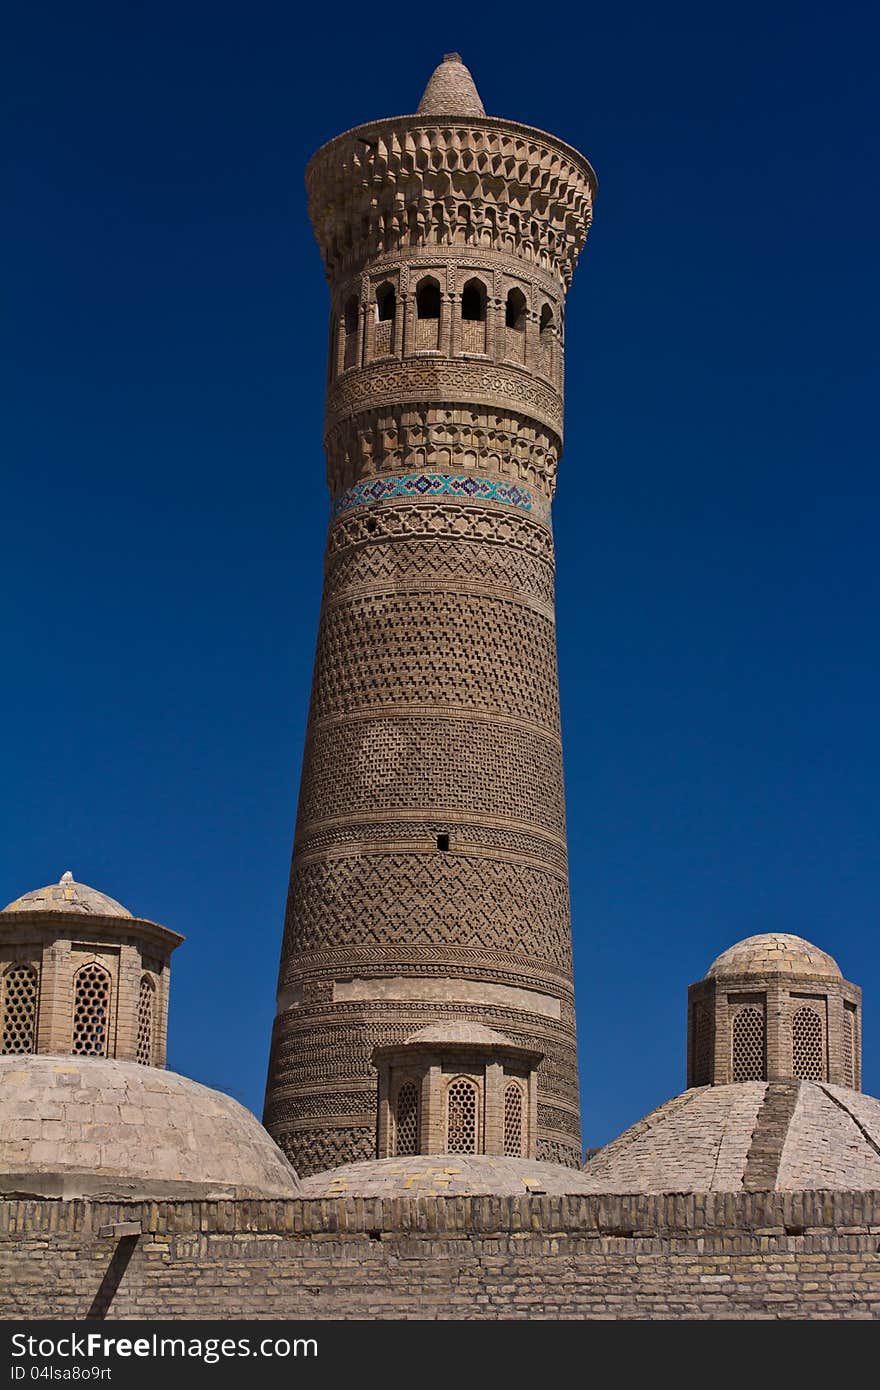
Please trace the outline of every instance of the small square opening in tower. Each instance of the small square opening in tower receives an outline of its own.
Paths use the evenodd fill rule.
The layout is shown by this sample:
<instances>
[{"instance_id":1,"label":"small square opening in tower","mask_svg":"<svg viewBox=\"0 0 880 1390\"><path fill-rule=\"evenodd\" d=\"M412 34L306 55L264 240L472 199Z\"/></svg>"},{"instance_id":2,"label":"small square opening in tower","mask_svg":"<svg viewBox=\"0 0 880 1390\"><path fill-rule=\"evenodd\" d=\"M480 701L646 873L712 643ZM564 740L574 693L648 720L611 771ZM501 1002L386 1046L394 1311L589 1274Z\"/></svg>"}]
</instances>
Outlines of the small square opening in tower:
<instances>
[{"instance_id":1,"label":"small square opening in tower","mask_svg":"<svg viewBox=\"0 0 880 1390\"><path fill-rule=\"evenodd\" d=\"M448 852L450 848L450 838L449 833L443 833L438 835L436 841L438 850L444 852Z\"/></svg>"}]
</instances>

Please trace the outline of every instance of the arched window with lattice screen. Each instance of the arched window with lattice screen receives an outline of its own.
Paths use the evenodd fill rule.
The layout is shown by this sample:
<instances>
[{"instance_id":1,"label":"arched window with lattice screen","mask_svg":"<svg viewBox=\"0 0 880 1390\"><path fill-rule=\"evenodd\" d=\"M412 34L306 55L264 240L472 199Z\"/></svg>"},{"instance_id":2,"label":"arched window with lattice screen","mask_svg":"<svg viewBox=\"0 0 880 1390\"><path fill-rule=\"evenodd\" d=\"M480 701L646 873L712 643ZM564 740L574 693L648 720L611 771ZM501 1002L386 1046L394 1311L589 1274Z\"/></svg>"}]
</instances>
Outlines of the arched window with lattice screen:
<instances>
[{"instance_id":1,"label":"arched window with lattice screen","mask_svg":"<svg viewBox=\"0 0 880 1390\"><path fill-rule=\"evenodd\" d=\"M140 984L137 1022L136 1061L143 1065L152 1065L153 1057L155 1002L155 984L149 975L143 975Z\"/></svg>"},{"instance_id":2,"label":"arched window with lattice screen","mask_svg":"<svg viewBox=\"0 0 880 1390\"><path fill-rule=\"evenodd\" d=\"M0 1013L2 1017L2 1032L0 1036L0 1054L29 1054L35 1052L38 988L38 974L35 968L25 962L10 965L0 980Z\"/></svg>"},{"instance_id":3,"label":"arched window with lattice screen","mask_svg":"<svg viewBox=\"0 0 880 1390\"><path fill-rule=\"evenodd\" d=\"M843 1051L844 1073L845 1085L852 1088L858 1088L859 1084L858 1069L858 1040L856 1008L852 1005L844 1004Z\"/></svg>"},{"instance_id":4,"label":"arched window with lattice screen","mask_svg":"<svg viewBox=\"0 0 880 1390\"><path fill-rule=\"evenodd\" d=\"M471 1154L478 1152L478 1090L474 1083L463 1077L456 1077L449 1085L447 1091L447 1153Z\"/></svg>"},{"instance_id":5,"label":"arched window with lattice screen","mask_svg":"<svg viewBox=\"0 0 880 1390\"><path fill-rule=\"evenodd\" d=\"M523 1131L524 1109L522 1087L516 1082L508 1082L504 1092L504 1155L519 1157L524 1156Z\"/></svg>"},{"instance_id":6,"label":"arched window with lattice screen","mask_svg":"<svg viewBox=\"0 0 880 1390\"><path fill-rule=\"evenodd\" d=\"M394 1123L393 1152L398 1155L414 1155L419 1153L419 1121L420 1117L419 1090L417 1082L413 1080L407 1080L401 1083L397 1091L393 1114Z\"/></svg>"},{"instance_id":7,"label":"arched window with lattice screen","mask_svg":"<svg viewBox=\"0 0 880 1390\"><path fill-rule=\"evenodd\" d=\"M804 1004L795 1011L792 1021L792 1067L794 1076L800 1079L820 1081L825 1080L824 1033L822 1020L816 1009Z\"/></svg>"},{"instance_id":8,"label":"arched window with lattice screen","mask_svg":"<svg viewBox=\"0 0 880 1390\"><path fill-rule=\"evenodd\" d=\"M731 1075L734 1082L765 1079L765 1026L763 1009L753 1005L747 1005L739 1009L734 1016L732 1030L732 1058Z\"/></svg>"},{"instance_id":9,"label":"arched window with lattice screen","mask_svg":"<svg viewBox=\"0 0 880 1390\"><path fill-rule=\"evenodd\" d=\"M111 982L109 972L96 962L92 962L80 968L75 977L72 1051L77 1054L100 1056L109 1056L109 1025Z\"/></svg>"}]
</instances>

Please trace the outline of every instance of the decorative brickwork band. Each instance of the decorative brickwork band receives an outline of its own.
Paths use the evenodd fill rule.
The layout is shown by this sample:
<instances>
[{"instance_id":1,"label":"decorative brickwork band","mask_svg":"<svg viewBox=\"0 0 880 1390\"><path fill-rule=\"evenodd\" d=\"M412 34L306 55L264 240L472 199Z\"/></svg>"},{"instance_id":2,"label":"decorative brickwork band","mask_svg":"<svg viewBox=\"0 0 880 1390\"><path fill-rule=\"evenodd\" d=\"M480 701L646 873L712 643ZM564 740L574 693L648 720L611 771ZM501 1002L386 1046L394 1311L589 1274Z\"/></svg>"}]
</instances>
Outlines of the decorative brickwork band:
<instances>
[{"instance_id":1,"label":"decorative brickwork band","mask_svg":"<svg viewBox=\"0 0 880 1390\"><path fill-rule=\"evenodd\" d=\"M418 500L442 495L496 502L528 512L532 512L532 498L528 491L513 484L466 475L410 474L399 477L387 477L377 478L356 484L334 499L331 510L333 519L355 507L395 498L412 498Z\"/></svg>"},{"instance_id":2,"label":"decorative brickwork band","mask_svg":"<svg viewBox=\"0 0 880 1390\"><path fill-rule=\"evenodd\" d=\"M433 1148L517 1145L517 1124L529 1154L577 1167L580 1149L550 515L562 445L564 297L590 222L595 178L586 160L554 137L477 114L441 124L425 112L349 132L318 151L307 173L310 211L331 289L325 446L332 506L264 1121L300 1173L366 1156L371 1142L410 1144L415 1108L409 1091L399 1118L391 1080L381 1096L372 1052L436 1023L489 1026L541 1058L528 1098L508 1092L488 1062L484 1085L464 1067L449 1094L426 1082L417 1113ZM468 1085L478 1086L472 1120Z\"/></svg>"}]
</instances>

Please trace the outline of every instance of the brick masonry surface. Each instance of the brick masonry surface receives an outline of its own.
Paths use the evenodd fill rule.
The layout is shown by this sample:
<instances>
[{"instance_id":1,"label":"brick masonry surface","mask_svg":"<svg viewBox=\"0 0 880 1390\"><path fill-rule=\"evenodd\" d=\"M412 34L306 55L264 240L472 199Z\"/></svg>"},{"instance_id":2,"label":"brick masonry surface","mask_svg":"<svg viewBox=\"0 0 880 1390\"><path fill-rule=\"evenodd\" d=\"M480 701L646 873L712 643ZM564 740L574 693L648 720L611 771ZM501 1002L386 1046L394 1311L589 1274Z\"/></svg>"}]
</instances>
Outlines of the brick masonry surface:
<instances>
[{"instance_id":1,"label":"brick masonry surface","mask_svg":"<svg viewBox=\"0 0 880 1390\"><path fill-rule=\"evenodd\" d=\"M33 1200L0 1202L0 1315L5 1319L105 1315L111 1318L586 1319L870 1319L880 1313L880 1192L813 1192L584 1197L428 1198L129 1203Z\"/></svg>"},{"instance_id":2,"label":"brick masonry surface","mask_svg":"<svg viewBox=\"0 0 880 1390\"><path fill-rule=\"evenodd\" d=\"M433 94L467 87L468 103L450 122L429 103L416 115L371 123L323 145L306 171L310 213L331 288L325 448L332 511L263 1122L301 1176L376 1156L377 1092L370 1056L375 1045L397 1045L429 1023L479 1022L541 1056L536 1072L534 1123L525 1152L577 1168L581 1154L550 519L563 442L563 302L591 222L595 175L586 160L555 137L487 116L462 63L450 58L432 79ZM383 993L388 977L411 984L409 998ZM347 988L355 978L373 993L356 999ZM478 1089L478 1108L491 1109L485 1089Z\"/></svg>"}]
</instances>

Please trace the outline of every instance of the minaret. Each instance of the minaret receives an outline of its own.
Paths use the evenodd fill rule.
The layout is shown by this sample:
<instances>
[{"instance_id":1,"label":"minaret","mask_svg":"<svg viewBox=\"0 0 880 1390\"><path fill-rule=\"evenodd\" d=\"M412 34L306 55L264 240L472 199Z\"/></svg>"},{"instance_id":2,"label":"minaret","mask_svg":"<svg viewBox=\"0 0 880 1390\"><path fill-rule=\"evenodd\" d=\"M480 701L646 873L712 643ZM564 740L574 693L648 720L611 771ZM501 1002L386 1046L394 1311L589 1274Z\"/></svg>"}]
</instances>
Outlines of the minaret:
<instances>
[{"instance_id":1,"label":"minaret","mask_svg":"<svg viewBox=\"0 0 880 1390\"><path fill-rule=\"evenodd\" d=\"M324 584L268 1080L265 1124L301 1174L377 1155L377 1056L417 1035L460 1039L455 1057L416 1046L425 1075L403 1083L409 1109L396 1140L393 1125L382 1152L416 1152L429 1118L433 1147L515 1152L511 1116L526 1116L522 1154L578 1166L581 1152L554 608L554 558L550 511L562 441L564 297L590 224L595 175L584 157L554 137L514 122L487 117L468 69L450 53L431 77L417 114L363 124L319 149L306 170L310 212L332 292L325 439L331 506ZM502 1063L491 1057L494 1036L504 1057L543 1058L501 1130ZM456 1074L456 1140L440 1106ZM471 1083L477 1096L476 1119L467 1120ZM476 1027L473 1063L461 1049Z\"/></svg>"}]
</instances>

